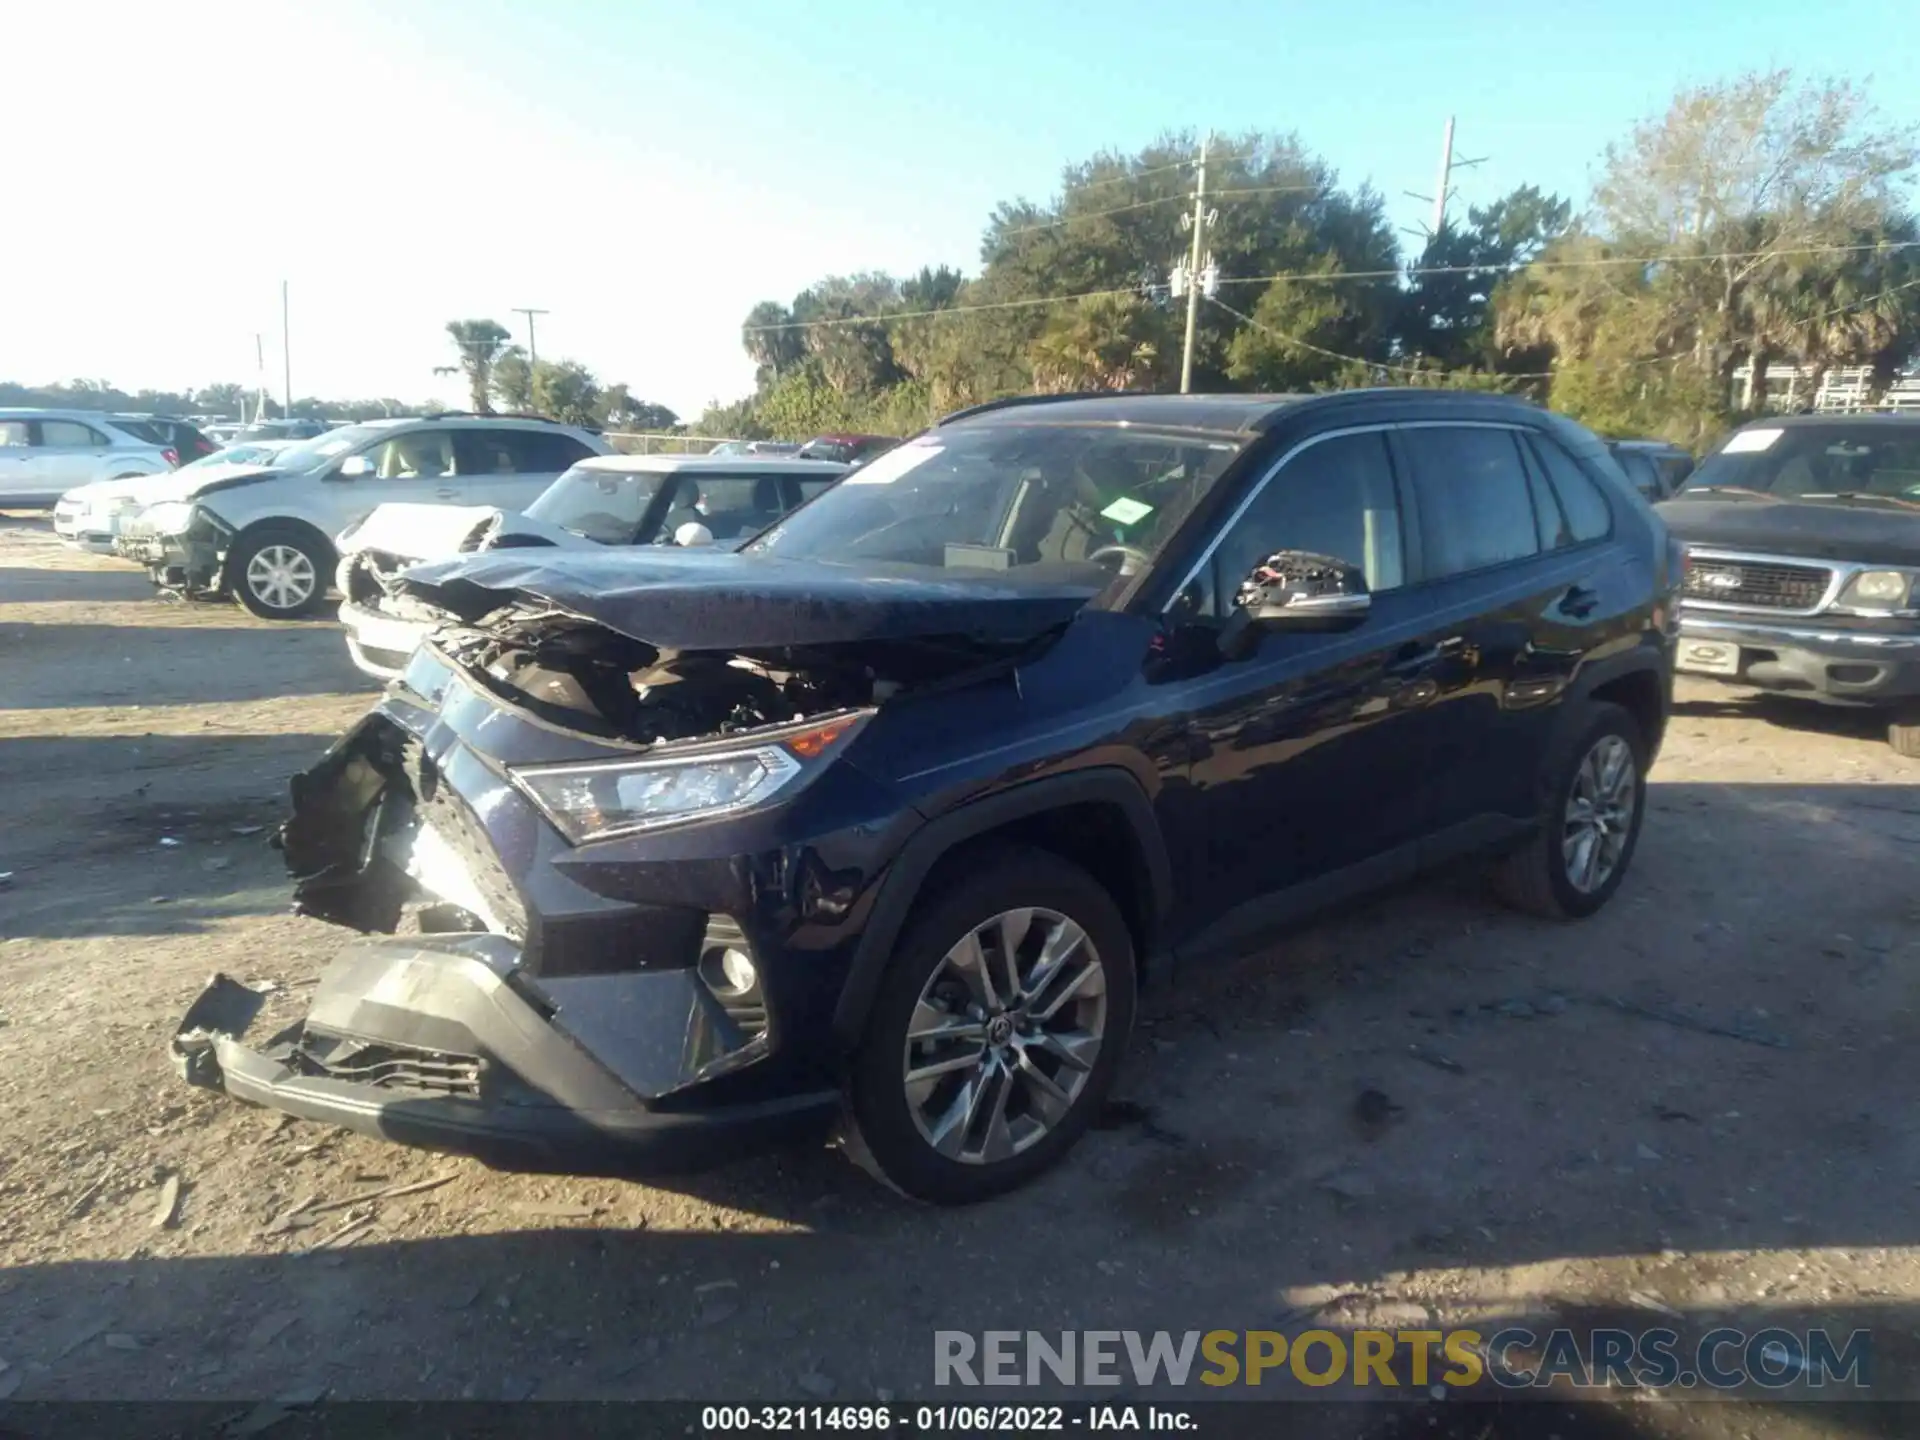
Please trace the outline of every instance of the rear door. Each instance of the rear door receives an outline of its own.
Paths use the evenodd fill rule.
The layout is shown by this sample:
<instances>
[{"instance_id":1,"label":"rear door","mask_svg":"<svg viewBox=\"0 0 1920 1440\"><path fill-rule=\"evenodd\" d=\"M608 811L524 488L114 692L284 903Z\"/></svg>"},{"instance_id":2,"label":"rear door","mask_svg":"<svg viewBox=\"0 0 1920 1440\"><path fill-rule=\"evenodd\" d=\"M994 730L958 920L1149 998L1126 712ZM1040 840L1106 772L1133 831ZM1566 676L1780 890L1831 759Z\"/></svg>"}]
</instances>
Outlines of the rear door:
<instances>
[{"instance_id":1,"label":"rear door","mask_svg":"<svg viewBox=\"0 0 1920 1440\"><path fill-rule=\"evenodd\" d=\"M33 422L33 439L38 469L53 489L62 490L98 479L111 478L112 444L105 432L87 423L67 418L48 418Z\"/></svg>"},{"instance_id":2,"label":"rear door","mask_svg":"<svg viewBox=\"0 0 1920 1440\"><path fill-rule=\"evenodd\" d=\"M1418 593L1453 653L1439 657L1435 667L1433 829L1471 828L1496 817L1528 819L1537 807L1534 786L1558 703L1605 624L1612 577L1606 574L1612 516L1601 490L1552 438L1523 426L1425 423L1401 428L1394 441L1412 485Z\"/></svg>"},{"instance_id":3,"label":"rear door","mask_svg":"<svg viewBox=\"0 0 1920 1440\"><path fill-rule=\"evenodd\" d=\"M472 427L455 431L466 504L491 505L514 513L525 509L569 467L593 453L588 447L560 431Z\"/></svg>"}]
</instances>

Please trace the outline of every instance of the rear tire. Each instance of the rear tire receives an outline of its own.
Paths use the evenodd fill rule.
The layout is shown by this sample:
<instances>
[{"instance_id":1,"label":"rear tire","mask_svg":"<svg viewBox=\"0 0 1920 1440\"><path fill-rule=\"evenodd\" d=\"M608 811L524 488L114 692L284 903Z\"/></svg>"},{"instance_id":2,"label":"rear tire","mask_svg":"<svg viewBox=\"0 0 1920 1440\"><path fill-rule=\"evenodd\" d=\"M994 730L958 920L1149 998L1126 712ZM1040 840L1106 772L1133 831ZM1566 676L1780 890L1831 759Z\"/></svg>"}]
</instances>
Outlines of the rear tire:
<instances>
[{"instance_id":1,"label":"rear tire","mask_svg":"<svg viewBox=\"0 0 1920 1440\"><path fill-rule=\"evenodd\" d=\"M1582 919L1600 910L1618 888L1632 861L1645 811L1646 742L1630 711L1608 701L1588 704L1584 718L1547 761L1543 787L1545 798L1537 832L1525 845L1497 862L1488 875L1495 894L1516 909L1551 919Z\"/></svg>"},{"instance_id":2,"label":"rear tire","mask_svg":"<svg viewBox=\"0 0 1920 1440\"><path fill-rule=\"evenodd\" d=\"M1100 1112L1126 1048L1135 1010L1136 968L1132 937L1113 897L1085 871L1049 851L1008 846L973 872L915 905L881 984L847 1083L848 1154L908 1196L938 1204L965 1204L996 1196L1024 1184L1060 1159ZM1005 936L1012 936L1013 975L1007 974Z\"/></svg>"},{"instance_id":3,"label":"rear tire","mask_svg":"<svg viewBox=\"0 0 1920 1440\"><path fill-rule=\"evenodd\" d=\"M229 589L251 613L262 618L278 620L302 619L319 611L325 603L334 566L331 547L302 530L287 526L266 526L243 537L230 552L226 568Z\"/></svg>"}]
</instances>

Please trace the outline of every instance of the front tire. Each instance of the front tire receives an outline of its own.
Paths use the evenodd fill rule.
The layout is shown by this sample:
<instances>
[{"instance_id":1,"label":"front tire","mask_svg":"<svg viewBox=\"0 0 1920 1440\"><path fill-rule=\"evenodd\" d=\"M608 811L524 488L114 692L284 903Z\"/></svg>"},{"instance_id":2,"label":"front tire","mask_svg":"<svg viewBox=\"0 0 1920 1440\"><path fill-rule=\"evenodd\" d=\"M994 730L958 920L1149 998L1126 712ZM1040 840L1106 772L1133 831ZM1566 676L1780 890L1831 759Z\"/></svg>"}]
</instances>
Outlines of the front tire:
<instances>
[{"instance_id":1,"label":"front tire","mask_svg":"<svg viewBox=\"0 0 1920 1440\"><path fill-rule=\"evenodd\" d=\"M1537 835L1494 867L1489 876L1496 894L1515 908L1547 918L1576 920L1596 913L1618 889L1631 863L1645 811L1646 741L1630 712L1608 701L1587 705L1585 718L1549 760L1543 788L1546 796Z\"/></svg>"},{"instance_id":2,"label":"front tire","mask_svg":"<svg viewBox=\"0 0 1920 1440\"><path fill-rule=\"evenodd\" d=\"M1050 852L1012 846L915 909L880 987L848 1081L849 1149L862 1164L911 1197L939 1204L970 1204L1017 1188L1056 1162L1088 1127L1110 1090L1130 1034L1137 992L1133 940L1114 898L1085 871Z\"/></svg>"},{"instance_id":3,"label":"front tire","mask_svg":"<svg viewBox=\"0 0 1920 1440\"><path fill-rule=\"evenodd\" d=\"M248 611L264 619L285 620L303 618L317 612L325 604L333 563L330 547L310 535L288 527L268 527L242 538L230 554L227 564L228 586Z\"/></svg>"}]
</instances>

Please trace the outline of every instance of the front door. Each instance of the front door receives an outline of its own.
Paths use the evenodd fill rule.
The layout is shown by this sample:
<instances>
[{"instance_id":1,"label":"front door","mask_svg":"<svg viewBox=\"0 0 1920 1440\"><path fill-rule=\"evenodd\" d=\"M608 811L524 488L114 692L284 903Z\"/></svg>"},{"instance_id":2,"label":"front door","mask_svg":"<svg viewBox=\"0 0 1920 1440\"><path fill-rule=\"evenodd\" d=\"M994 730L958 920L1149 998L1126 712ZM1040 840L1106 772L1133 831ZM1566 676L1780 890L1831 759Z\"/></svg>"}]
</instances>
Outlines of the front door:
<instances>
[{"instance_id":1,"label":"front door","mask_svg":"<svg viewBox=\"0 0 1920 1440\"><path fill-rule=\"evenodd\" d=\"M1199 930L1278 893L1384 857L1417 839L1426 820L1433 670L1453 648L1451 636L1436 634L1421 598L1409 588L1401 496L1383 430L1373 429L1319 437L1296 449L1253 490L1171 606L1175 625L1224 620L1242 581L1268 554L1285 549L1332 555L1362 568L1372 592L1371 611L1359 625L1341 633L1266 633L1251 655L1185 679L1190 784L1170 799L1171 840L1188 911L1182 929Z\"/></svg>"}]
</instances>

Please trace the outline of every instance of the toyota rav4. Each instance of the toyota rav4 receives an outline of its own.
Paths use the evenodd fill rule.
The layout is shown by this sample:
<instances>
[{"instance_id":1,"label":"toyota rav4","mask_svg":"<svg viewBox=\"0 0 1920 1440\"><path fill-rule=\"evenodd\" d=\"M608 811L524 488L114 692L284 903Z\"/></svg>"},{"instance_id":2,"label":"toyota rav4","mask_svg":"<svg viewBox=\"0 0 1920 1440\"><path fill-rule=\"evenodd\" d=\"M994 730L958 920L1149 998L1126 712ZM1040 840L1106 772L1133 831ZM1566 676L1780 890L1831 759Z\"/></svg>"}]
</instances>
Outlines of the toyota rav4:
<instances>
[{"instance_id":1,"label":"toyota rav4","mask_svg":"<svg viewBox=\"0 0 1920 1440\"><path fill-rule=\"evenodd\" d=\"M263 1044L246 1041L264 997L216 976L182 1021L174 1052L188 1080L293 1113L512 1167L596 1170L679 1163L839 1120L851 1151L901 1190L936 1202L968 1202L1015 1186L1061 1157L1099 1111L1125 1053L1139 986L1247 946L1314 909L1460 855L1487 855L1499 893L1536 914L1578 919L1604 906L1629 870L1669 705L1676 548L1596 439L1569 421L1507 397L1379 391L1311 397L1114 396L1007 402L960 414L853 473L740 550L504 550L409 570L399 588L446 618L370 715L293 783L293 813L280 835L300 911L364 932L326 970L304 1019Z\"/></svg>"}]
</instances>

